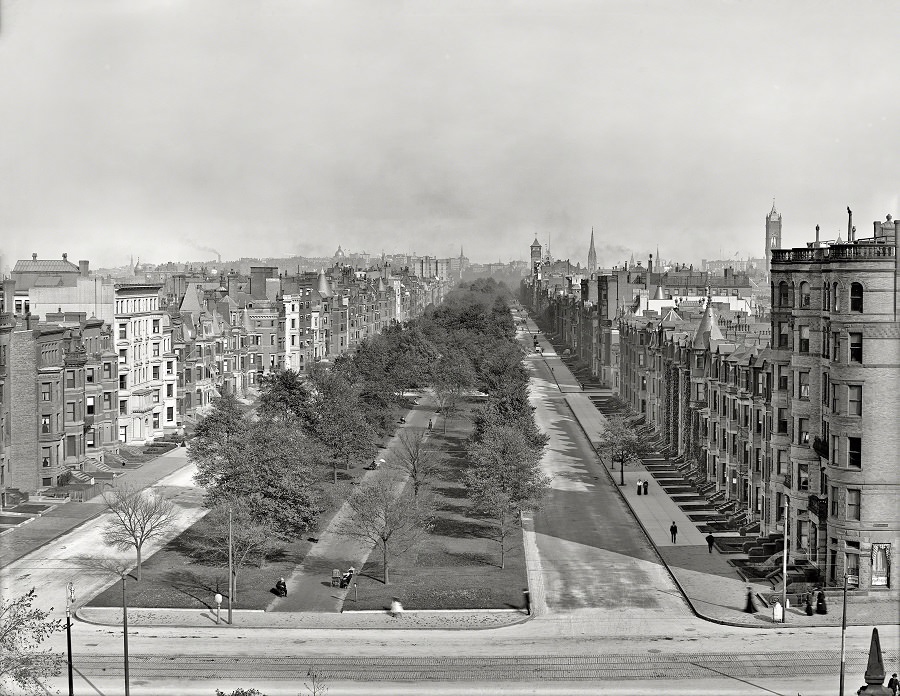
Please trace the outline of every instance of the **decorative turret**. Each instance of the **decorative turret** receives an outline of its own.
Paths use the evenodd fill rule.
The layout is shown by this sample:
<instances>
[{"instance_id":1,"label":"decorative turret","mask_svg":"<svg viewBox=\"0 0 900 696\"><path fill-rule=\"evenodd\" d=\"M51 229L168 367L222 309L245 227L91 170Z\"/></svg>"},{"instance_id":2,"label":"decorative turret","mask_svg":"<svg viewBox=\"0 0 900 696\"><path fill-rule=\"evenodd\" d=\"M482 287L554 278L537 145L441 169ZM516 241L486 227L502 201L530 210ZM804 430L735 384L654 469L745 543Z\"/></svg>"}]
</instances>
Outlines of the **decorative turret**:
<instances>
[{"instance_id":1,"label":"decorative turret","mask_svg":"<svg viewBox=\"0 0 900 696\"><path fill-rule=\"evenodd\" d=\"M320 269L317 280L317 292L323 297L329 297L333 294L327 277L324 272L324 269Z\"/></svg>"},{"instance_id":2,"label":"decorative turret","mask_svg":"<svg viewBox=\"0 0 900 696\"><path fill-rule=\"evenodd\" d=\"M542 257L542 246L536 236L530 247L530 259L532 272L533 276L536 272L536 267L541 263Z\"/></svg>"},{"instance_id":3,"label":"decorative turret","mask_svg":"<svg viewBox=\"0 0 900 696\"><path fill-rule=\"evenodd\" d=\"M711 290L707 286L707 298L705 310L692 341L692 347L696 350L705 350L709 348L711 341L716 340L725 340L718 326L717 318L712 305Z\"/></svg>"}]
</instances>

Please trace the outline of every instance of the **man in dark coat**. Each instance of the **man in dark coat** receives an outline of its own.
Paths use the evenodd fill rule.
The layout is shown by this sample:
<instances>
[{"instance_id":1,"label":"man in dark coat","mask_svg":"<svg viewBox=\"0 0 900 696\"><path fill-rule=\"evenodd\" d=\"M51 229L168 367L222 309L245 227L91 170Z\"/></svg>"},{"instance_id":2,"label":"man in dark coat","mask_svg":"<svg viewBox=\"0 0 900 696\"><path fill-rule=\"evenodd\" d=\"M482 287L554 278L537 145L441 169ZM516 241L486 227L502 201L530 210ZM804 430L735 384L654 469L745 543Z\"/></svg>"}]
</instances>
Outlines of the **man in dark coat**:
<instances>
[{"instance_id":1,"label":"man in dark coat","mask_svg":"<svg viewBox=\"0 0 900 696\"><path fill-rule=\"evenodd\" d=\"M673 544L677 543L677 534L678 530L677 526L674 521L673 521L670 527L671 541Z\"/></svg>"}]
</instances>

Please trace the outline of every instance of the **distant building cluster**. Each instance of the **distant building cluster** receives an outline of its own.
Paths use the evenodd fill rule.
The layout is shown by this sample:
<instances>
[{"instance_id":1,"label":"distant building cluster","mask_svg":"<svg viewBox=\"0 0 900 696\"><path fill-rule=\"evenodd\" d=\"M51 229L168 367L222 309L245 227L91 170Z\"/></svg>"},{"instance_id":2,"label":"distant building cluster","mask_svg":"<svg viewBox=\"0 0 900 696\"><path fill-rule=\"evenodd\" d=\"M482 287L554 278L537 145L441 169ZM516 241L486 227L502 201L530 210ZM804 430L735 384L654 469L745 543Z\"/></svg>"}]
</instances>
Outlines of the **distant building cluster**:
<instances>
[{"instance_id":1,"label":"distant building cluster","mask_svg":"<svg viewBox=\"0 0 900 696\"><path fill-rule=\"evenodd\" d=\"M392 324L405 322L423 312L426 306L439 303L460 273L446 264L427 261L395 270L382 261L362 271L337 259L328 270L287 273L271 265L252 266L247 273L129 267L117 276L91 274L88 261L70 262L64 253L61 259L38 259L36 254L15 264L0 299L0 490L33 493L72 481L89 480L91 472L106 471L120 463L120 447L147 443L165 435L183 432L226 389L244 398L253 396L261 375L286 367L306 373L316 363L332 360Z\"/></svg>"},{"instance_id":2,"label":"distant building cluster","mask_svg":"<svg viewBox=\"0 0 900 696\"><path fill-rule=\"evenodd\" d=\"M846 573L864 588L890 587L892 554L900 542L900 456L900 323L898 317L897 221L875 221L872 237L858 238L849 213L847 240L821 241L818 236L804 248L780 249L781 217L773 208L766 220L767 284L761 288L751 276L725 268L722 274L678 270L662 274L638 265L579 279L555 275L540 263L522 286L524 299L546 317L565 344L659 436L669 454L684 462L748 527L768 536L787 535L791 564L811 577L839 585Z\"/></svg>"}]
</instances>

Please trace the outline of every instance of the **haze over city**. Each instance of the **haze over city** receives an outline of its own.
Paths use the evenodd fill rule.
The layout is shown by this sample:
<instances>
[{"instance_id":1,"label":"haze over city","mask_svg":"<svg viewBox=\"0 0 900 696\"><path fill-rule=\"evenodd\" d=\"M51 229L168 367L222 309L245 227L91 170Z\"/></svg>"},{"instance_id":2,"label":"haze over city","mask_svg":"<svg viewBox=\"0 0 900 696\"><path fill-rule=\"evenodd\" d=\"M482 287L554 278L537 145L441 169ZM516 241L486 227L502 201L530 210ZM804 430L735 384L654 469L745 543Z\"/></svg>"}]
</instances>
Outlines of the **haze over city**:
<instances>
[{"instance_id":1,"label":"haze over city","mask_svg":"<svg viewBox=\"0 0 900 696\"><path fill-rule=\"evenodd\" d=\"M305 255L331 255L338 244L353 251L456 255L461 245L474 261L525 259L532 238L550 242L553 256L584 262L591 227L596 230L598 262L606 266L659 249L662 256L684 261L761 254L758 231L773 199L784 216L784 245L802 245L820 223L825 239L836 236L850 204L865 225L899 209L896 159L900 121L895 51L900 4L884 2L418 2L414 3L306 2L222 3L211 0L184 3L37 0L3 3L0 40L0 233L4 257L87 258L96 267L141 261Z\"/></svg>"}]
</instances>

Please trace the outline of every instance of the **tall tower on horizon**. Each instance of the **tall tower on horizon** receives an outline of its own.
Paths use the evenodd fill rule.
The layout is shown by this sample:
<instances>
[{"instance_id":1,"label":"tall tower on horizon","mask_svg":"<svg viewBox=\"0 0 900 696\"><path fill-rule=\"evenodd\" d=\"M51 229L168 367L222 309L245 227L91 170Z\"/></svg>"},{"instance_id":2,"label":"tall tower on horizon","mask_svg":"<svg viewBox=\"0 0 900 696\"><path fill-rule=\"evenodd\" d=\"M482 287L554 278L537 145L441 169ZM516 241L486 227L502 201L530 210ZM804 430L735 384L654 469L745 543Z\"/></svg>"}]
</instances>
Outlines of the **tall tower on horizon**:
<instances>
[{"instance_id":1,"label":"tall tower on horizon","mask_svg":"<svg viewBox=\"0 0 900 696\"><path fill-rule=\"evenodd\" d=\"M530 247L530 253L531 269L532 275L537 275L537 268L540 264L542 260L542 247L536 236Z\"/></svg>"},{"instance_id":2,"label":"tall tower on horizon","mask_svg":"<svg viewBox=\"0 0 900 696\"><path fill-rule=\"evenodd\" d=\"M594 240L594 231L592 226L591 233L590 244L588 253L587 268L589 274L594 274L597 270L597 259Z\"/></svg>"},{"instance_id":3,"label":"tall tower on horizon","mask_svg":"<svg viewBox=\"0 0 900 696\"><path fill-rule=\"evenodd\" d=\"M770 273L771 255L772 249L777 249L781 248L782 218L780 213L776 210L773 198L772 209L766 217L765 260L766 258L766 273Z\"/></svg>"}]
</instances>

